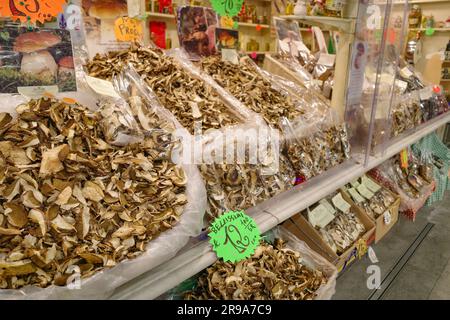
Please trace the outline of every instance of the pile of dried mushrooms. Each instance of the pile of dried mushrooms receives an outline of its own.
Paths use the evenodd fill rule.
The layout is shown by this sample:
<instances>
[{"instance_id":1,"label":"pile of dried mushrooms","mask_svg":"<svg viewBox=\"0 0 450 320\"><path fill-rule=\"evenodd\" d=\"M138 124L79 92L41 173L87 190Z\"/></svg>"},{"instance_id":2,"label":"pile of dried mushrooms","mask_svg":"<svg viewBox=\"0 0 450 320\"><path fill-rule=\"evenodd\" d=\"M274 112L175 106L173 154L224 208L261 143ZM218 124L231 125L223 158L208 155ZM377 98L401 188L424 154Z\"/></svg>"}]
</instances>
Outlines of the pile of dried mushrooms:
<instances>
[{"instance_id":1,"label":"pile of dried mushrooms","mask_svg":"<svg viewBox=\"0 0 450 320\"><path fill-rule=\"evenodd\" d=\"M327 282L327 277L319 270L311 270L301 263L302 256L299 252L287 248L282 240L276 239L274 245L262 242L252 257L234 264L219 260L205 271L200 277L196 288L185 294L185 299L196 300L228 300L232 299L239 300L307 300L314 299L320 286Z\"/></svg>"},{"instance_id":2,"label":"pile of dried mushrooms","mask_svg":"<svg viewBox=\"0 0 450 320\"><path fill-rule=\"evenodd\" d=\"M141 142L118 148L108 143L101 129L101 115L89 111L80 105L42 98L17 107L18 119L13 119L8 113L0 113L0 288L19 288L26 285L45 287L52 285L65 285L76 265L84 279L105 268L113 267L124 259L136 257L144 251L147 243L177 223L187 202L185 187L187 178L184 171L173 164L159 148L159 135L149 136Z\"/></svg>"}]
</instances>

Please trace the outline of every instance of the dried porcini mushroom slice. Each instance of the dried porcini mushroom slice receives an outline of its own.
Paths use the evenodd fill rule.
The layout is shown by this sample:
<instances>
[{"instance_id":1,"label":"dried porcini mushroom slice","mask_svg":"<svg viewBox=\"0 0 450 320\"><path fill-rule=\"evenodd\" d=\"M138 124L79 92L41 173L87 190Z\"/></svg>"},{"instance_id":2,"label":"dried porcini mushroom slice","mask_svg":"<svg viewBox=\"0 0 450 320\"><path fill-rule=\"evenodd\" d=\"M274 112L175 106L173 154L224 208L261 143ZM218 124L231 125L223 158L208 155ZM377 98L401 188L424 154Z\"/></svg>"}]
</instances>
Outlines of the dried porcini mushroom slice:
<instances>
[{"instance_id":1,"label":"dried porcini mushroom slice","mask_svg":"<svg viewBox=\"0 0 450 320\"><path fill-rule=\"evenodd\" d=\"M143 47L135 43L127 50L112 52L102 55L97 54L86 66L90 76L111 80L114 75L118 75L130 62L141 77L142 76L146 84L153 90L163 106L168 109L192 135L198 126L205 131L209 129L219 129L224 127L241 123L243 119L226 106L215 89L205 82L194 77L184 70L175 59L164 54L160 49ZM139 100L130 102L134 114L139 118ZM145 128L145 120L140 123Z\"/></svg>"},{"instance_id":2,"label":"dried porcini mushroom slice","mask_svg":"<svg viewBox=\"0 0 450 320\"><path fill-rule=\"evenodd\" d=\"M0 237L0 288L15 289L28 285L43 287L51 285L65 285L70 273L65 272L71 264L79 267L83 278L89 277L105 268L113 267L125 259L134 258L143 252L147 243L177 223L187 202L185 186L187 178L184 171L170 161L170 151L173 146L160 132L150 134L142 142L120 147L108 144L101 124L103 116L99 113L93 113L78 104L70 104L50 99L31 100L18 107L18 119L10 119L7 115L1 114L0 121Z\"/></svg>"},{"instance_id":3,"label":"dried porcini mushroom slice","mask_svg":"<svg viewBox=\"0 0 450 320\"><path fill-rule=\"evenodd\" d=\"M307 300L314 299L317 295L317 290L327 282L327 276L319 270L312 270L301 263L301 254L286 247L282 239L275 239L274 245L262 242L252 257L234 264L222 261L218 261L200 275L195 289L185 293L184 298L189 300L226 299L253 300L273 300L277 299L298 300Z\"/></svg>"}]
</instances>

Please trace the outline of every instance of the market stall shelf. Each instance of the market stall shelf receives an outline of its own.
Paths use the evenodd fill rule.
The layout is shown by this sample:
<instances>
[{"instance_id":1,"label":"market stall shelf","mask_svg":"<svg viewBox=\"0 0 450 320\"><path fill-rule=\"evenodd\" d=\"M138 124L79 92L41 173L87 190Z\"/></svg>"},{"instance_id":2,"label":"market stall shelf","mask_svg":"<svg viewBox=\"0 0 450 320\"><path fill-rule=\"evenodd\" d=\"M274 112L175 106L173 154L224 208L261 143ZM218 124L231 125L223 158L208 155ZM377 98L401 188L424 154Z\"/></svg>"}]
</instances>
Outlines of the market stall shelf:
<instances>
[{"instance_id":1,"label":"market stall shelf","mask_svg":"<svg viewBox=\"0 0 450 320\"><path fill-rule=\"evenodd\" d=\"M361 176L366 172L382 163L408 146L450 121L450 114L446 113L418 127L417 131L408 136L393 140L380 157L370 157L367 167L352 160L330 170L323 174L275 197L247 211L255 220L262 233L269 230L353 180ZM193 247L183 250L172 259L149 272L122 286L112 295L110 299L155 299L178 284L199 272L214 263L217 258L207 241L202 241Z\"/></svg>"}]
</instances>

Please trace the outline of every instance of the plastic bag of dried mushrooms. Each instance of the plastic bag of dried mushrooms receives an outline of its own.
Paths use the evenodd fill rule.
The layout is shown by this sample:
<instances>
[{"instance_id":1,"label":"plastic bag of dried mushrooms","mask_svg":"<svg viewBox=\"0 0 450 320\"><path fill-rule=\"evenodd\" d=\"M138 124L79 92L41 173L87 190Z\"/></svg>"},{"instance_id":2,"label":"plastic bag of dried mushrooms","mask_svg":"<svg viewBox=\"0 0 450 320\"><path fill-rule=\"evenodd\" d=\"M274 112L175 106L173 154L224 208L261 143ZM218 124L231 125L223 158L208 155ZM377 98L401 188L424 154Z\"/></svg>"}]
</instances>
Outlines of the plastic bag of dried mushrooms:
<instances>
[{"instance_id":1,"label":"plastic bag of dried mushrooms","mask_svg":"<svg viewBox=\"0 0 450 320\"><path fill-rule=\"evenodd\" d=\"M140 121L141 104L137 101L101 97L98 106L89 104L90 109L66 97L62 99L48 98L20 102L14 97L1 106L0 122L0 299L35 299L106 298L117 287L171 258L186 244L190 237L200 234L206 201L204 184L196 166L175 165L170 154L183 147L170 131L178 125L163 116L152 121ZM73 97L85 101L97 101L99 97L87 98L92 93L84 92Z\"/></svg>"},{"instance_id":2,"label":"plastic bag of dried mushrooms","mask_svg":"<svg viewBox=\"0 0 450 320\"><path fill-rule=\"evenodd\" d=\"M345 126L331 109L326 107L322 101L316 100L312 103L299 97L292 92L299 92L299 88L293 83L270 74L262 70L247 57L242 58L238 65L227 61L222 61L219 56L211 56L201 61L202 68L249 109L260 114L269 126L280 131L284 137L282 148L283 152L292 164L297 176L304 180L311 178L346 160L349 156L349 144Z\"/></svg>"},{"instance_id":3,"label":"plastic bag of dried mushrooms","mask_svg":"<svg viewBox=\"0 0 450 320\"><path fill-rule=\"evenodd\" d=\"M236 263L231 263L220 260L199 274L181 284L169 292L166 298L171 299L214 300L310 300L329 300L335 293L337 270L335 266L311 249L307 244L300 240L283 227L278 227L265 234L265 239L255 251L254 256Z\"/></svg>"},{"instance_id":4,"label":"plastic bag of dried mushrooms","mask_svg":"<svg viewBox=\"0 0 450 320\"><path fill-rule=\"evenodd\" d=\"M199 142L188 154L178 154L179 161L193 161L198 167L205 183L208 201L206 219L210 220L230 210L244 210L255 206L279 193L288 189L293 185L295 174L288 160L278 153L279 144L277 136L273 136L273 130L264 126L255 126L253 131L238 128L225 132L221 131L217 134L209 137L206 142L202 140L197 141L186 129L181 139L189 141L191 146ZM115 77L114 81L116 86L123 97L132 96L138 97L145 106L151 106L155 112L144 111L147 115L162 113L168 113L170 117L175 118L172 114L164 109L155 93L141 78L133 67L129 66L125 68L120 77ZM250 139L246 132L255 134ZM146 115L141 115L137 122L141 121Z\"/></svg>"},{"instance_id":5,"label":"plastic bag of dried mushrooms","mask_svg":"<svg viewBox=\"0 0 450 320\"><path fill-rule=\"evenodd\" d=\"M86 66L87 73L91 76L106 80L110 80L130 64L141 77L142 81L151 88L163 107L173 114L183 127L187 129L190 134L211 132L214 128L218 131L226 128L247 127L251 125L264 124L260 116L244 107L241 103L228 93L208 76L199 72L193 65L183 61L175 56L167 54L160 49L152 46L146 47L134 43L130 48L122 51L110 52L104 55L96 55Z\"/></svg>"}]
</instances>

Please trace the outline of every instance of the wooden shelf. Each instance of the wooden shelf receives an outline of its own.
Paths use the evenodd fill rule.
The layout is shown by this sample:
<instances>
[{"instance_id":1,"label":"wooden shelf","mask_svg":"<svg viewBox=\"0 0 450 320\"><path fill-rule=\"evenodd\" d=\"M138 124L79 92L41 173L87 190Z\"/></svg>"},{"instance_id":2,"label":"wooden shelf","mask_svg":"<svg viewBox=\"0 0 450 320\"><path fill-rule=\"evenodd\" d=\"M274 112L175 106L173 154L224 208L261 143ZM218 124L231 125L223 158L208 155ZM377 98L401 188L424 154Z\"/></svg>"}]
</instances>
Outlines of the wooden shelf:
<instances>
[{"instance_id":1,"label":"wooden shelf","mask_svg":"<svg viewBox=\"0 0 450 320\"><path fill-rule=\"evenodd\" d=\"M441 82L450 82L450 79L440 79Z\"/></svg>"},{"instance_id":2,"label":"wooden shelf","mask_svg":"<svg viewBox=\"0 0 450 320\"><path fill-rule=\"evenodd\" d=\"M243 22L238 22L238 25L244 27L251 27L255 28L259 25L262 29L266 29L270 28L270 25L262 24L247 23Z\"/></svg>"},{"instance_id":3,"label":"wooden shelf","mask_svg":"<svg viewBox=\"0 0 450 320\"><path fill-rule=\"evenodd\" d=\"M325 29L333 29L346 32L347 33L354 33L355 27L355 19L338 18L334 17L318 16L303 16L287 15L283 15L279 17L284 19L301 21L301 22L313 25L317 25Z\"/></svg>"},{"instance_id":4,"label":"wooden shelf","mask_svg":"<svg viewBox=\"0 0 450 320\"><path fill-rule=\"evenodd\" d=\"M175 19L175 15L173 14L169 14L153 12L146 12L147 17L154 17L168 19Z\"/></svg>"},{"instance_id":5,"label":"wooden shelf","mask_svg":"<svg viewBox=\"0 0 450 320\"><path fill-rule=\"evenodd\" d=\"M446 0L412 0L408 2L410 3L408 4L440 4L445 3L450 1ZM397 1L393 2L394 5L398 5L406 3L405 2L405 0L401 1Z\"/></svg>"},{"instance_id":6,"label":"wooden shelf","mask_svg":"<svg viewBox=\"0 0 450 320\"><path fill-rule=\"evenodd\" d=\"M434 28L435 32L450 32L450 28ZM411 31L426 31L426 28L410 28L412 29L408 29Z\"/></svg>"},{"instance_id":7,"label":"wooden shelf","mask_svg":"<svg viewBox=\"0 0 450 320\"><path fill-rule=\"evenodd\" d=\"M256 52L250 51L244 51L245 54L250 54L254 53L259 54L273 54L276 52L268 51L254 51Z\"/></svg>"}]
</instances>

